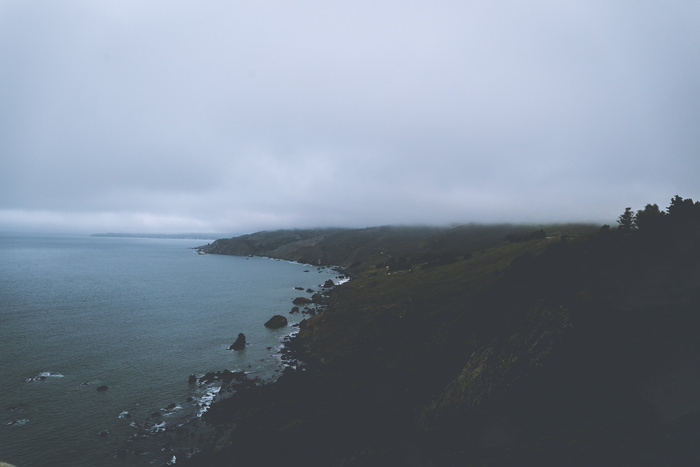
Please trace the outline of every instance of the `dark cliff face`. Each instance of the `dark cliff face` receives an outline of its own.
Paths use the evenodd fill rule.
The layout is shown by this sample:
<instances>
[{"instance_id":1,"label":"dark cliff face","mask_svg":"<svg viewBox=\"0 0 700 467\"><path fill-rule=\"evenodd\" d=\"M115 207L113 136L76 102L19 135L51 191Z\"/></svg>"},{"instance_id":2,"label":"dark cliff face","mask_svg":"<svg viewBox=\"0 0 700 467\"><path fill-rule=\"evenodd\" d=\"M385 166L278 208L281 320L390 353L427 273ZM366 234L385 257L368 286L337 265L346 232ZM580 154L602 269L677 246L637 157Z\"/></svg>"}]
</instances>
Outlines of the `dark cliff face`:
<instances>
[{"instance_id":1,"label":"dark cliff face","mask_svg":"<svg viewBox=\"0 0 700 467\"><path fill-rule=\"evenodd\" d=\"M277 384L240 394L216 405L208 416L211 421L235 423L238 429L227 441L231 447L198 457L202 465L227 465L230 459L261 464L284 462L294 465L482 465L697 465L700 460L700 341L696 338L700 323L700 215L682 223L666 216L652 228L609 230L578 238L532 235L446 260L433 260L457 242L437 242L455 232L441 231L391 250L394 258L405 257L406 261L388 261L385 251L364 257L365 265L350 282L332 291L328 310L306 321L289 347L307 363L303 371L287 371Z\"/></svg>"}]
</instances>

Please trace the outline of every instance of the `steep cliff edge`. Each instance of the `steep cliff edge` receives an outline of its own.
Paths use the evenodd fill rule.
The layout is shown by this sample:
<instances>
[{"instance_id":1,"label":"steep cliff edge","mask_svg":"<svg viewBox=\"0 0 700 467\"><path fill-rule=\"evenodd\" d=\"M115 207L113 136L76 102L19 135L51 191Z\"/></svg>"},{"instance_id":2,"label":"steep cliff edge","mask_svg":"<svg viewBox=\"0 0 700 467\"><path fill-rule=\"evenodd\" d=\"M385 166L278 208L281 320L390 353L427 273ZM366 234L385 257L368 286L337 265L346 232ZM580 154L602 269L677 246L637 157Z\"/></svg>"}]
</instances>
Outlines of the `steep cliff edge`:
<instances>
[{"instance_id":1,"label":"steep cliff edge","mask_svg":"<svg viewBox=\"0 0 700 467\"><path fill-rule=\"evenodd\" d=\"M288 347L307 364L295 370L288 369L277 383L239 393L215 405L206 417L210 422L237 426L224 449L200 454L195 465L229 465L232 461L257 465L353 466L360 465L508 466L525 465L700 465L700 341L696 338L700 325L700 205L676 200L677 208L637 228L601 229L599 233L575 238L532 235L459 256L426 255L431 239L419 239L409 248L373 252L352 281L332 291L328 310L306 321Z\"/></svg>"}]
</instances>

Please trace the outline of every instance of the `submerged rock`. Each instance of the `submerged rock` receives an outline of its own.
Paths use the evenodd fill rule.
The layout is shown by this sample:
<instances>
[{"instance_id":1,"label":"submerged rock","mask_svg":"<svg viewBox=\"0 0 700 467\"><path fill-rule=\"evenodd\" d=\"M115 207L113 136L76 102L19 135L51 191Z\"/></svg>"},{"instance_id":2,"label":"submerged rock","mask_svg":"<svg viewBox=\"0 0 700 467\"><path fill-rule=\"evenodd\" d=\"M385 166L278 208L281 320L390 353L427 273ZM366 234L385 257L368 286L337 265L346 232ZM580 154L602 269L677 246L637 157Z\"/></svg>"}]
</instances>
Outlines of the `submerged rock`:
<instances>
[{"instance_id":1,"label":"submerged rock","mask_svg":"<svg viewBox=\"0 0 700 467\"><path fill-rule=\"evenodd\" d=\"M96 388L97 391L101 392L109 390L107 385L101 385Z\"/></svg>"},{"instance_id":2,"label":"submerged rock","mask_svg":"<svg viewBox=\"0 0 700 467\"><path fill-rule=\"evenodd\" d=\"M243 333L239 333L237 338L235 342L230 345L229 350L233 350L235 351L242 350L245 348L246 344L246 338L244 334Z\"/></svg>"},{"instance_id":3,"label":"submerged rock","mask_svg":"<svg viewBox=\"0 0 700 467\"><path fill-rule=\"evenodd\" d=\"M267 321L264 325L269 328L276 329L274 328L279 328L287 326L288 322L287 318L281 315L275 315Z\"/></svg>"}]
</instances>

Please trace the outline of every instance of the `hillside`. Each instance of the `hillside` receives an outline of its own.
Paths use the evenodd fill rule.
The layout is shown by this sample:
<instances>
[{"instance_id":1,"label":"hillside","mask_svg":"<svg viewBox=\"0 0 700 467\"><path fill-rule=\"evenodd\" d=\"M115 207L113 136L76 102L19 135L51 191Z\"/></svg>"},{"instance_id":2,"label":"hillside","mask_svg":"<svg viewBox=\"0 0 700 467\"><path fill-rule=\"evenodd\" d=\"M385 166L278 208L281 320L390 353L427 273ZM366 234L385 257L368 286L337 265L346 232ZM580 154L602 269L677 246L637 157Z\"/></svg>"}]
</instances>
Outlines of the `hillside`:
<instances>
[{"instance_id":1,"label":"hillside","mask_svg":"<svg viewBox=\"0 0 700 467\"><path fill-rule=\"evenodd\" d=\"M598 227L586 224L553 225L539 226L510 224L490 225L470 224L450 227L408 226L386 226L361 229L307 229L264 231L232 238L219 239L198 249L205 253L249 256L265 256L310 264L340 266L352 273L360 272L370 265L367 261L380 252L386 260L393 259L407 265L411 262L424 262L441 258L456 258L502 243L505 238L519 238L541 228L555 235L564 228L569 235L594 231Z\"/></svg>"},{"instance_id":2,"label":"hillside","mask_svg":"<svg viewBox=\"0 0 700 467\"><path fill-rule=\"evenodd\" d=\"M292 354L306 363L296 370L288 369L275 384L243 390L214 405L205 418L222 433L206 451L193 457L194 465L267 465L342 466L396 465L459 466L584 465L697 465L700 461L700 346L698 339L700 287L700 203L675 197L665 212L649 204L643 211L622 213L617 228L579 236L517 235L488 247L445 257L428 246L448 229L396 246L393 258L412 258L388 265L385 251L365 255L354 279L330 292L328 309L307 321L290 344Z\"/></svg>"}]
</instances>

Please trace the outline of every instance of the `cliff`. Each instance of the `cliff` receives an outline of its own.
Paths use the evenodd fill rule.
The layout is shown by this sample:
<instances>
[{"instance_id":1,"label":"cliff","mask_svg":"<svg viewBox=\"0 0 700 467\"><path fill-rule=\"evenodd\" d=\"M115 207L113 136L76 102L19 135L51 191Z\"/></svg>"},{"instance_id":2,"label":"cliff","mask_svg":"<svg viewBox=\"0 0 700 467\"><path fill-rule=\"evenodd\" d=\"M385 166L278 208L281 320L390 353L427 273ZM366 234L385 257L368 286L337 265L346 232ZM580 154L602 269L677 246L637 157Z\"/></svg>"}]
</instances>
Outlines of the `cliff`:
<instances>
[{"instance_id":1,"label":"cliff","mask_svg":"<svg viewBox=\"0 0 700 467\"><path fill-rule=\"evenodd\" d=\"M697 310L700 293L700 204L676 198L665 214L643 218L646 223L631 224L586 235L518 235L487 248L454 254L458 241L439 243L439 239L459 234L445 229L394 247L390 259L384 250L365 254L353 280L332 290L328 310L306 321L288 347L293 355L306 363L296 370L288 369L277 383L240 392L214 405L206 417L210 423L236 429L217 443L220 449L199 453L193 465L276 464L315 466L381 465L483 466L538 465L697 465L700 460L700 343L697 338L700 320Z\"/></svg>"}]
</instances>

